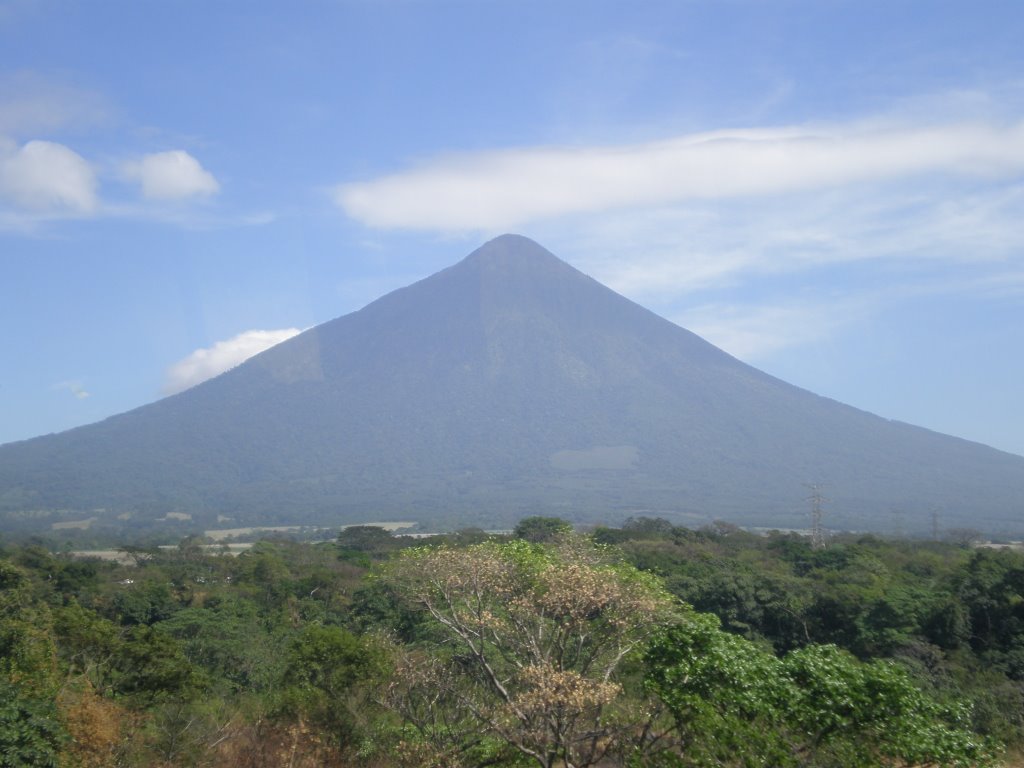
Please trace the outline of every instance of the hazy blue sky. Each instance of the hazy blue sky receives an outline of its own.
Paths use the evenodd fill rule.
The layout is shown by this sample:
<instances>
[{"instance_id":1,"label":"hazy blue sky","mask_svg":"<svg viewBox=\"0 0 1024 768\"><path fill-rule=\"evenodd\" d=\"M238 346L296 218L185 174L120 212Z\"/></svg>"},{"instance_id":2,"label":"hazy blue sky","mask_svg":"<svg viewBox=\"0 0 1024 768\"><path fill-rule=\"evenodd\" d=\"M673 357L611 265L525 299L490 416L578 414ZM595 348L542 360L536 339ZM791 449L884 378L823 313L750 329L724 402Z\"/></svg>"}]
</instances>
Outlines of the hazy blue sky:
<instances>
[{"instance_id":1,"label":"hazy blue sky","mask_svg":"<svg viewBox=\"0 0 1024 768\"><path fill-rule=\"evenodd\" d=\"M0 443L66 429L153 401L302 328L348 313L386 292L455 262L493 235L510 230L531 236L573 265L743 359L797 385L871 411L1024 454L1024 7L1021 1L755 0L620 2L363 0L347 2L0 2Z\"/></svg>"}]
</instances>

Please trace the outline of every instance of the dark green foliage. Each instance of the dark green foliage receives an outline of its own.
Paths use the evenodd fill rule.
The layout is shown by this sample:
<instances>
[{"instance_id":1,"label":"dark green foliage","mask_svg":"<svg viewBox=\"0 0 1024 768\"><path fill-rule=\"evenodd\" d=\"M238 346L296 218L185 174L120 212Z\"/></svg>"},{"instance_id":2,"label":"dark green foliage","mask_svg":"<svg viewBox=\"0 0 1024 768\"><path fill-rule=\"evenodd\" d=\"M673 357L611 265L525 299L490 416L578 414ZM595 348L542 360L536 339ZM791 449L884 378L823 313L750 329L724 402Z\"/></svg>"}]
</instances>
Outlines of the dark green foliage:
<instances>
[{"instance_id":1,"label":"dark green foliage","mask_svg":"<svg viewBox=\"0 0 1024 768\"><path fill-rule=\"evenodd\" d=\"M342 628L333 626L309 625L292 642L288 651L288 659L284 678L286 683L304 688L317 690L329 699L338 699L357 682L368 679L380 674L383 668L382 656L365 641Z\"/></svg>"},{"instance_id":2,"label":"dark green foliage","mask_svg":"<svg viewBox=\"0 0 1024 768\"><path fill-rule=\"evenodd\" d=\"M150 625L168 618L174 613L178 606L167 583L153 580L137 581L132 584L123 584L125 588L115 595L112 603L114 612L123 625Z\"/></svg>"},{"instance_id":3,"label":"dark green foliage","mask_svg":"<svg viewBox=\"0 0 1024 768\"><path fill-rule=\"evenodd\" d=\"M978 766L993 762L993 748L968 730L964 711L944 711L939 704L925 696L901 667L887 661L862 662L834 646L807 646L780 659L738 637L720 632L716 618L699 614L666 632L647 653L648 682L673 714L684 737L683 751L668 762L691 766L741 765L746 766L834 766L838 768L867 768L887 764L951 766Z\"/></svg>"},{"instance_id":4,"label":"dark green foliage","mask_svg":"<svg viewBox=\"0 0 1024 768\"><path fill-rule=\"evenodd\" d=\"M971 631L969 641L972 648L996 664L1013 679L1024 680L1024 588L1024 561L1017 553L989 550L978 550L971 555L966 571L959 580L958 591L961 602L968 607Z\"/></svg>"},{"instance_id":5,"label":"dark green foliage","mask_svg":"<svg viewBox=\"0 0 1024 768\"><path fill-rule=\"evenodd\" d=\"M59 655L69 674L86 676L99 690L105 690L109 687L114 661L123 648L123 630L114 623L81 606L76 600L72 599L65 605L54 610L54 629Z\"/></svg>"},{"instance_id":6,"label":"dark green foliage","mask_svg":"<svg viewBox=\"0 0 1024 768\"><path fill-rule=\"evenodd\" d=\"M357 691L359 687L375 683L377 688L386 683L382 680L386 667L384 654L365 638L360 638L339 627L310 625L292 640L286 656L287 660L283 677L282 710L292 716L303 718L326 730L339 745L348 745L357 741L361 725L365 723L373 708L368 699Z\"/></svg>"},{"instance_id":7,"label":"dark green foliage","mask_svg":"<svg viewBox=\"0 0 1024 768\"><path fill-rule=\"evenodd\" d=\"M115 660L115 690L122 694L138 696L149 701L183 698L187 699L198 696L204 686L204 675L187 658L180 642L162 630L146 626L136 626L129 630Z\"/></svg>"},{"instance_id":8,"label":"dark green foliage","mask_svg":"<svg viewBox=\"0 0 1024 768\"><path fill-rule=\"evenodd\" d=\"M0 768L28 768L56 766L60 746L66 739L57 710L53 702L57 687L56 649L53 638L50 608L33 597L33 585L28 571L5 560L0 560ZM30 564L48 561L33 550L22 561Z\"/></svg>"},{"instance_id":9,"label":"dark green foliage","mask_svg":"<svg viewBox=\"0 0 1024 768\"><path fill-rule=\"evenodd\" d=\"M59 714L53 700L27 691L20 686L13 684L4 676L0 674L0 768L56 768L59 764L60 747L67 741L67 735L60 723Z\"/></svg>"},{"instance_id":10,"label":"dark green foliage","mask_svg":"<svg viewBox=\"0 0 1024 768\"><path fill-rule=\"evenodd\" d=\"M377 526L367 525L349 526L342 529L337 537L337 542L340 548L360 552L377 554L379 555L394 549L396 543L393 536L385 529Z\"/></svg>"},{"instance_id":11,"label":"dark green foliage","mask_svg":"<svg viewBox=\"0 0 1024 768\"><path fill-rule=\"evenodd\" d=\"M1019 602L1015 589L1024 560L1022 552L963 549L960 545L884 540L872 537L841 537L822 551L812 550L807 540L787 533L760 537L723 531L702 531L702 536L680 535L678 529L671 537L658 530L640 536L622 531L621 548L635 564L663 576L669 589L699 609L718 615L725 630L771 646L780 654L814 644L837 644L863 659L896 658L912 673L915 683L948 708L970 701L973 705L972 723L977 732L1016 744L1024 742L1021 702L1024 690L1018 680Z\"/></svg>"},{"instance_id":12,"label":"dark green foliage","mask_svg":"<svg viewBox=\"0 0 1024 768\"><path fill-rule=\"evenodd\" d=\"M572 526L569 522L556 517L533 516L525 518L516 525L513 531L513 537L533 543L545 543L554 541L572 532Z\"/></svg>"},{"instance_id":13,"label":"dark green foliage","mask_svg":"<svg viewBox=\"0 0 1024 768\"><path fill-rule=\"evenodd\" d=\"M0 561L0 675L16 681L40 694L52 692L56 665L55 650L52 634L52 619L49 606L35 599L31 582L25 571L5 561Z\"/></svg>"},{"instance_id":14,"label":"dark green foliage","mask_svg":"<svg viewBox=\"0 0 1024 768\"><path fill-rule=\"evenodd\" d=\"M107 570L100 562L93 560L69 559L63 561L56 577L56 588L60 593L68 595L82 596L93 593L99 588L101 576Z\"/></svg>"},{"instance_id":15,"label":"dark green foliage","mask_svg":"<svg viewBox=\"0 0 1024 768\"><path fill-rule=\"evenodd\" d=\"M384 528L368 525L346 526L339 533L336 540L338 547L338 558L364 568L369 567L372 563L383 559L401 547L403 543Z\"/></svg>"},{"instance_id":16,"label":"dark green foliage","mask_svg":"<svg viewBox=\"0 0 1024 768\"><path fill-rule=\"evenodd\" d=\"M424 624L424 617L422 612L413 608L396 591L393 586L378 578L368 580L353 595L351 618L352 624L358 629L365 632L376 628L393 634L403 642L411 642L422 635Z\"/></svg>"},{"instance_id":17,"label":"dark green foliage","mask_svg":"<svg viewBox=\"0 0 1024 768\"><path fill-rule=\"evenodd\" d=\"M186 608L159 624L159 630L178 640L183 654L192 664L204 670L213 680L225 683L234 691L245 690L260 694L269 691L280 675L285 642L283 633L260 617L257 606L253 602L231 598L208 600L205 605Z\"/></svg>"}]
</instances>

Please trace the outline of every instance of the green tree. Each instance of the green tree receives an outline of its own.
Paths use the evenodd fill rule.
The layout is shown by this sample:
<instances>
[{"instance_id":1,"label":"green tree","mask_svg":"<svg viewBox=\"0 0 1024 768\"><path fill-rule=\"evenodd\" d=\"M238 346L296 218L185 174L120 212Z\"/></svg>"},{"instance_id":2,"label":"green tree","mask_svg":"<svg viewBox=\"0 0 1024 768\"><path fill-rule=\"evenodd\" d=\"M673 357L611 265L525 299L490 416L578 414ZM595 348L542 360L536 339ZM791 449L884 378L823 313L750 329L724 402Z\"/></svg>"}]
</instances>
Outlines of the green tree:
<instances>
[{"instance_id":1,"label":"green tree","mask_svg":"<svg viewBox=\"0 0 1024 768\"><path fill-rule=\"evenodd\" d=\"M694 612L682 622L664 631L648 651L645 658L648 686L667 706L675 719L680 744L662 756L664 762L673 765L700 766L796 766L782 714L789 691L774 655L737 636L722 631L716 616Z\"/></svg>"},{"instance_id":2,"label":"green tree","mask_svg":"<svg viewBox=\"0 0 1024 768\"><path fill-rule=\"evenodd\" d=\"M138 580L133 584L126 584L113 598L113 608L121 623L125 625L150 625L169 618L178 607L170 590L165 582L156 580L156 575L144 580Z\"/></svg>"},{"instance_id":3,"label":"green tree","mask_svg":"<svg viewBox=\"0 0 1024 768\"><path fill-rule=\"evenodd\" d=\"M369 525L358 525L354 526L347 526L340 531L336 540L339 546L343 549L366 553L380 554L394 549L396 545L395 537L388 531L382 527Z\"/></svg>"},{"instance_id":4,"label":"green tree","mask_svg":"<svg viewBox=\"0 0 1024 768\"><path fill-rule=\"evenodd\" d=\"M192 699L197 696L206 683L200 671L189 662L179 642L169 634L157 628L140 625L131 628L112 663L115 669L114 689L119 693L133 695L145 702Z\"/></svg>"},{"instance_id":5,"label":"green tree","mask_svg":"<svg viewBox=\"0 0 1024 768\"><path fill-rule=\"evenodd\" d=\"M385 670L384 655L373 643L357 636L340 627L309 625L293 640L288 650L284 681L283 708L301 721L312 722L328 731L341 747L356 741L361 724L365 723L372 708L362 687L371 681L380 681Z\"/></svg>"},{"instance_id":6,"label":"green tree","mask_svg":"<svg viewBox=\"0 0 1024 768\"><path fill-rule=\"evenodd\" d=\"M56 672L56 655L52 635L52 620L48 605L33 598L31 583L25 571L5 561L0 561L0 675L6 675L11 679L44 691L53 686Z\"/></svg>"},{"instance_id":7,"label":"green tree","mask_svg":"<svg viewBox=\"0 0 1024 768\"><path fill-rule=\"evenodd\" d=\"M534 543L545 543L552 542L571 533L573 529L570 523L560 518L554 517L532 516L523 519L516 525L513 531L513 537L519 539Z\"/></svg>"},{"instance_id":8,"label":"green tree","mask_svg":"<svg viewBox=\"0 0 1024 768\"><path fill-rule=\"evenodd\" d=\"M160 632L168 634L177 640L185 657L193 664L203 670L223 687L260 694L279 682L283 666L283 654L287 640L280 628L275 631L265 625L252 602L235 599L215 599L200 607L185 608L156 626Z\"/></svg>"},{"instance_id":9,"label":"green tree","mask_svg":"<svg viewBox=\"0 0 1024 768\"><path fill-rule=\"evenodd\" d=\"M60 749L67 737L59 718L59 714L51 697L43 697L9 681L4 675L0 675L0 768L56 768L59 764Z\"/></svg>"},{"instance_id":10,"label":"green tree","mask_svg":"<svg viewBox=\"0 0 1024 768\"><path fill-rule=\"evenodd\" d=\"M98 690L105 691L108 685L112 661L117 654L121 644L120 628L112 622L81 606L74 599L54 611L54 630L60 659L68 674L85 676Z\"/></svg>"},{"instance_id":11,"label":"green tree","mask_svg":"<svg viewBox=\"0 0 1024 768\"><path fill-rule=\"evenodd\" d=\"M665 631L647 653L648 684L673 713L683 742L681 752L664 756L667 763L684 766L831 766L847 768L868 768L880 765L982 766L994 762L993 747L968 729L967 711L943 709L915 686L906 671L890 661L863 662L835 646L807 646L780 659L748 641L721 631L717 617L698 613Z\"/></svg>"},{"instance_id":12,"label":"green tree","mask_svg":"<svg viewBox=\"0 0 1024 768\"><path fill-rule=\"evenodd\" d=\"M865 768L898 760L908 765L979 766L994 763L993 747L968 729L969 713L964 709L946 710L930 699L914 684L905 670L891 661L879 660L861 662L844 650L830 646L808 646L790 654L782 660L782 672L792 692L788 701L788 718L802 734L809 736L809 751L818 763Z\"/></svg>"},{"instance_id":13,"label":"green tree","mask_svg":"<svg viewBox=\"0 0 1024 768\"><path fill-rule=\"evenodd\" d=\"M8 562L0 560L0 768L28 768L56 766L60 747L66 737L54 702L57 689L57 668L50 613L46 605L38 602L33 597L29 577L25 571Z\"/></svg>"}]
</instances>

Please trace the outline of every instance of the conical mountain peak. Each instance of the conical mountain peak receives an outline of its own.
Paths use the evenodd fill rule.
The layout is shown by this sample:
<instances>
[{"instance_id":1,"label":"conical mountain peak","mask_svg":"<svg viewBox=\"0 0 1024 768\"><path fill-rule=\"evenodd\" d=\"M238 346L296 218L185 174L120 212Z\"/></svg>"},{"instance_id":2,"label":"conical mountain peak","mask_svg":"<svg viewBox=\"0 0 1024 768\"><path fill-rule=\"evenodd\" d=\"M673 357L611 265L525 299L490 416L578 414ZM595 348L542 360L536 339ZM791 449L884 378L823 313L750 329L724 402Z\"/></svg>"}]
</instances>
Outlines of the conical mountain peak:
<instances>
[{"instance_id":1,"label":"conical mountain peak","mask_svg":"<svg viewBox=\"0 0 1024 768\"><path fill-rule=\"evenodd\" d=\"M563 263L563 261L532 239L518 234L507 233L494 238L479 247L463 260L468 263L499 264L518 262L547 263L555 262Z\"/></svg>"},{"instance_id":2,"label":"conical mountain peak","mask_svg":"<svg viewBox=\"0 0 1024 768\"><path fill-rule=\"evenodd\" d=\"M215 527L219 515L232 516L238 525L296 523L333 525L383 519L417 520L428 526L504 527L526 514L556 514L581 522L616 522L634 513L700 524L715 518L756 525L801 527L803 482L826 484L835 525L886 531L888 508L971 510L948 524L1019 532L1024 483L1024 459L907 425L897 424L800 390L745 364L588 277L525 236L507 234L493 239L453 266L295 337L200 386L98 424L0 448L0 525L49 525L66 515L103 516L106 525L127 514L139 531L163 530L169 512L192 514L191 526Z\"/></svg>"},{"instance_id":3,"label":"conical mountain peak","mask_svg":"<svg viewBox=\"0 0 1024 768\"><path fill-rule=\"evenodd\" d=\"M544 278L559 275L568 276L573 274L583 277L580 272L533 240L519 234L504 234L489 241L474 251L456 266L477 269L482 273L501 278L513 276Z\"/></svg>"}]
</instances>

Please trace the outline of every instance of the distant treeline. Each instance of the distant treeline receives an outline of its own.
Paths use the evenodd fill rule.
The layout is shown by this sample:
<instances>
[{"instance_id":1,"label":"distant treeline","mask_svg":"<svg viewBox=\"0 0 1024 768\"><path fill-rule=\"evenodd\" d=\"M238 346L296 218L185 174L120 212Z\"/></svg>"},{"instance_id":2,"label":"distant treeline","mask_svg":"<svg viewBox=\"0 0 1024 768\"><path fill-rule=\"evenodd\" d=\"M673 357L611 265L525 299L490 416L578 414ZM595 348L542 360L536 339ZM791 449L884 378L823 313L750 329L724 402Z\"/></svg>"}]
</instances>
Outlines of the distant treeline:
<instances>
[{"instance_id":1,"label":"distant treeline","mask_svg":"<svg viewBox=\"0 0 1024 768\"><path fill-rule=\"evenodd\" d=\"M695 531L648 517L580 533L558 518L523 519L507 537L470 529L428 539L399 538L371 525L347 528L328 542L265 539L237 558L208 549L200 537L185 538L175 549L125 546L123 563L77 558L37 543L0 546L0 764L7 766L369 766L769 766L992 765L1024 747L1024 554L957 543L917 542L862 536L836 537L820 548L796 534L755 535L722 523Z\"/></svg>"}]
</instances>

